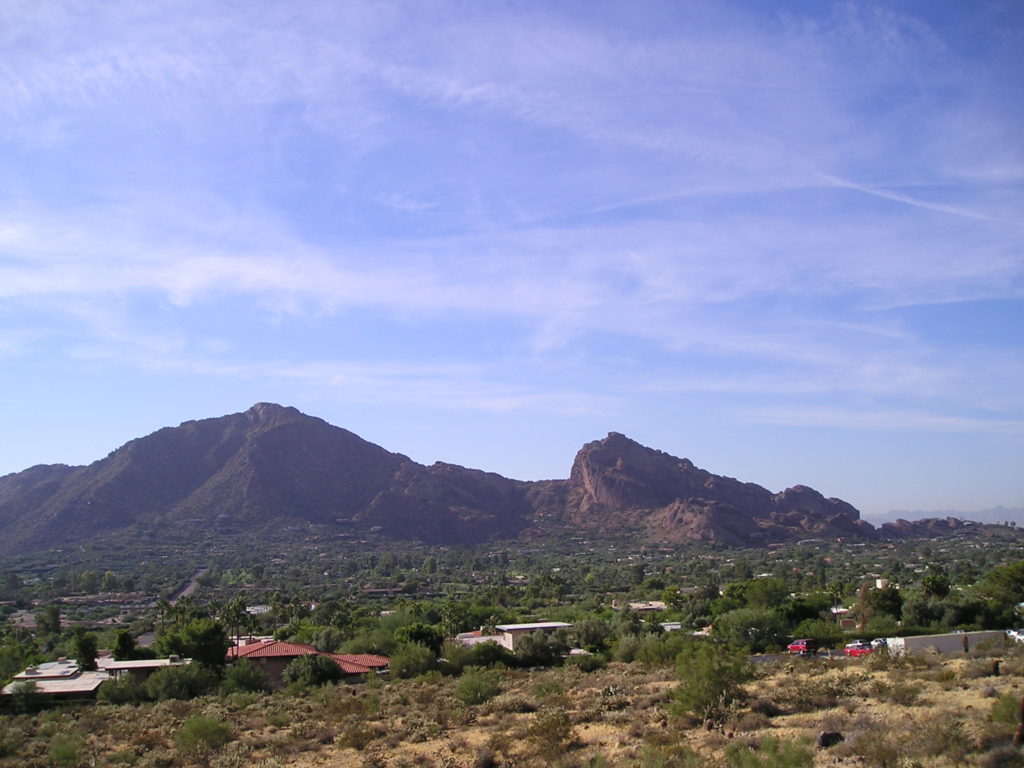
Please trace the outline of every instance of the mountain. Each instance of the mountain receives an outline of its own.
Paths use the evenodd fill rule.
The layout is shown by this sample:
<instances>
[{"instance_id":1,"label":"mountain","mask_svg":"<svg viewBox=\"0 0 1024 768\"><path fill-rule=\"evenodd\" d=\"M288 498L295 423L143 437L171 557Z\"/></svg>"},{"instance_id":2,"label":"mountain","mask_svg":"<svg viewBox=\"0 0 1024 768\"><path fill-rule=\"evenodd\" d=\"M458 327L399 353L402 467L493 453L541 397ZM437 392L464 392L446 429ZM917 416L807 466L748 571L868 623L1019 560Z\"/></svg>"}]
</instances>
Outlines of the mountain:
<instances>
[{"instance_id":1,"label":"mountain","mask_svg":"<svg viewBox=\"0 0 1024 768\"><path fill-rule=\"evenodd\" d=\"M293 408L260 402L244 413L184 423L132 441L86 467L38 466L0 478L0 554L42 550L119 532L142 531L151 539L164 532L190 530L228 533L299 530L305 533L373 532L385 537L448 544L460 544L572 529L632 536L654 542L706 541L732 545L754 545L819 536L876 536L852 505L798 485L779 493L700 469L689 461L643 446L616 432L580 448L567 480L527 482L441 462L427 467Z\"/></svg>"},{"instance_id":2,"label":"mountain","mask_svg":"<svg viewBox=\"0 0 1024 768\"><path fill-rule=\"evenodd\" d=\"M929 520L936 519L940 520L955 519L985 524L1000 525L1013 524L1019 526L1024 526L1024 508L1009 508L1001 506L973 511L944 510L934 511L908 511L904 510L894 511L871 517L876 524L882 524L890 522Z\"/></svg>"},{"instance_id":3,"label":"mountain","mask_svg":"<svg viewBox=\"0 0 1024 768\"><path fill-rule=\"evenodd\" d=\"M847 502L825 497L813 489L799 485L775 494L760 486L717 475L696 467L691 461L645 447L614 431L603 440L586 444L577 455L570 476L567 508L572 520L581 525L609 530L624 523L642 529L650 540L678 543L685 541L707 541L733 545L758 544L818 536L873 536L874 528L860 519L859 512Z\"/></svg>"}]
</instances>

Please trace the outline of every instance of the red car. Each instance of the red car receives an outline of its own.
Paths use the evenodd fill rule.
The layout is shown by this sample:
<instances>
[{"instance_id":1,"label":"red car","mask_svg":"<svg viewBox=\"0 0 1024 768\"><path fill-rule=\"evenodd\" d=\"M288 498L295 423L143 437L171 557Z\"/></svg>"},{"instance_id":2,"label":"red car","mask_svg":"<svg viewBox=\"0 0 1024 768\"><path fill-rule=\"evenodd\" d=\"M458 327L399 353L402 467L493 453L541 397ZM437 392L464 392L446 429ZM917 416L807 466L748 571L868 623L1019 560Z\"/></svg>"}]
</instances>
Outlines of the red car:
<instances>
[{"instance_id":1,"label":"red car","mask_svg":"<svg viewBox=\"0 0 1024 768\"><path fill-rule=\"evenodd\" d=\"M818 649L818 642L812 639L796 639L786 647L793 655L812 655L816 653Z\"/></svg>"},{"instance_id":2,"label":"red car","mask_svg":"<svg viewBox=\"0 0 1024 768\"><path fill-rule=\"evenodd\" d=\"M867 642L858 640L850 643L845 646L843 650L844 655L852 657L860 657L870 654L873 650L871 644Z\"/></svg>"}]
</instances>

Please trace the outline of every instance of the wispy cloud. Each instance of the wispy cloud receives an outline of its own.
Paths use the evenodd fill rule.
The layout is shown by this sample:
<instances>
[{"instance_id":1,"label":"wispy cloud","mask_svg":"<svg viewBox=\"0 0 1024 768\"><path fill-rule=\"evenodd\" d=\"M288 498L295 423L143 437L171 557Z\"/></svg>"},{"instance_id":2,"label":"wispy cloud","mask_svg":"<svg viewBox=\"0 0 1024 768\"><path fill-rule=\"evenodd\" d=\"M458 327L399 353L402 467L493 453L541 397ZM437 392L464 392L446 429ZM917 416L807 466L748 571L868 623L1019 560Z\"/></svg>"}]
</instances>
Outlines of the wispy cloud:
<instances>
[{"instance_id":1,"label":"wispy cloud","mask_svg":"<svg viewBox=\"0 0 1024 768\"><path fill-rule=\"evenodd\" d=\"M36 356L97 373L114 367L227 382L273 382L334 392L339 399L599 419L602 414L664 412L696 399L732 419L916 431L961 430L1016 436L1023 390L1019 341L996 327L974 350L954 343L913 309L938 304L1016 302L1024 299L1022 82L1018 75L1021 26L994 6L912 10L886 2L842 2L782 10L748 2L627 7L612 3L502 7L450 2L415 5L379 2L224 5L157 0L138 7L41 0L0 5L0 354L23 362Z\"/></svg>"},{"instance_id":2,"label":"wispy cloud","mask_svg":"<svg viewBox=\"0 0 1024 768\"><path fill-rule=\"evenodd\" d=\"M743 416L748 422L775 425L847 429L861 431L902 432L909 431L1000 434L1015 436L1024 435L1024 420L986 419L951 416L946 414L909 411L879 411L875 409L856 409L827 408L768 408L749 411Z\"/></svg>"}]
</instances>

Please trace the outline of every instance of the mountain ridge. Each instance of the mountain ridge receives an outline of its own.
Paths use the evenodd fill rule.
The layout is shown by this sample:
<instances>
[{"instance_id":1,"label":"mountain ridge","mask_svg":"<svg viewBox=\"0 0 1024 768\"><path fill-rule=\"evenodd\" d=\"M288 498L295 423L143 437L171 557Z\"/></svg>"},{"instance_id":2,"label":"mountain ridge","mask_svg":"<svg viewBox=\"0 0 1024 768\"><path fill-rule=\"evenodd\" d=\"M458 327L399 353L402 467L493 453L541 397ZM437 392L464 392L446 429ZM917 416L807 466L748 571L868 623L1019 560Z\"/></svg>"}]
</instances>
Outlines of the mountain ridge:
<instances>
[{"instance_id":1,"label":"mountain ridge","mask_svg":"<svg viewBox=\"0 0 1024 768\"><path fill-rule=\"evenodd\" d=\"M358 435L290 407L259 402L245 412L182 423L127 442L106 457L84 466L40 465L0 478L0 553L40 550L142 526L152 529L192 522L234 531L301 528L332 532L365 530L390 538L458 545L568 529L637 536L646 541L676 544L690 541L751 546L816 537L874 537L880 535L851 504L798 484L779 492L700 469L689 460L641 445L617 431L582 446L566 480L523 481L443 462L427 466L362 439ZM891 535L909 535L893 527Z\"/></svg>"}]
</instances>

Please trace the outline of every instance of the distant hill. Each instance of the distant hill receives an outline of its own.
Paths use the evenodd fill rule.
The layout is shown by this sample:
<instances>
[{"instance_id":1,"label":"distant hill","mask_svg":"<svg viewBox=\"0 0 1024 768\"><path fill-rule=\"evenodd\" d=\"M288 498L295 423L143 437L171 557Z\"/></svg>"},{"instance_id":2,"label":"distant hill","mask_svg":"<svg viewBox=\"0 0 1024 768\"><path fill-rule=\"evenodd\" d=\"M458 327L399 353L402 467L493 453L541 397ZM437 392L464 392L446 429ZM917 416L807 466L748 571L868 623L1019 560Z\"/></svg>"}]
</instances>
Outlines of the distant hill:
<instances>
[{"instance_id":1,"label":"distant hill","mask_svg":"<svg viewBox=\"0 0 1024 768\"><path fill-rule=\"evenodd\" d=\"M975 511L947 510L929 511L909 511L903 510L891 511L885 514L871 517L871 521L877 524L888 522L895 522L899 520L914 521L925 519L943 519L952 518L979 523L1000 525L1012 522L1024 527L1024 508L1010 508L998 506L992 508Z\"/></svg>"},{"instance_id":2,"label":"distant hill","mask_svg":"<svg viewBox=\"0 0 1024 768\"><path fill-rule=\"evenodd\" d=\"M441 462L427 467L293 408L261 402L243 413L185 423L131 441L104 458L85 467L38 466L0 478L0 553L38 551L123 532L144 531L151 542L165 531L193 528L231 533L271 531L333 534L371 531L385 537L454 545L521 536L537 537L567 530L586 530L664 543L700 541L734 545L756 545L815 537L874 537L880 534L849 504L798 485L778 493L695 467L693 463L644 446L616 432L581 447L566 480L528 482ZM886 535L915 535L913 530L894 527Z\"/></svg>"}]
</instances>

